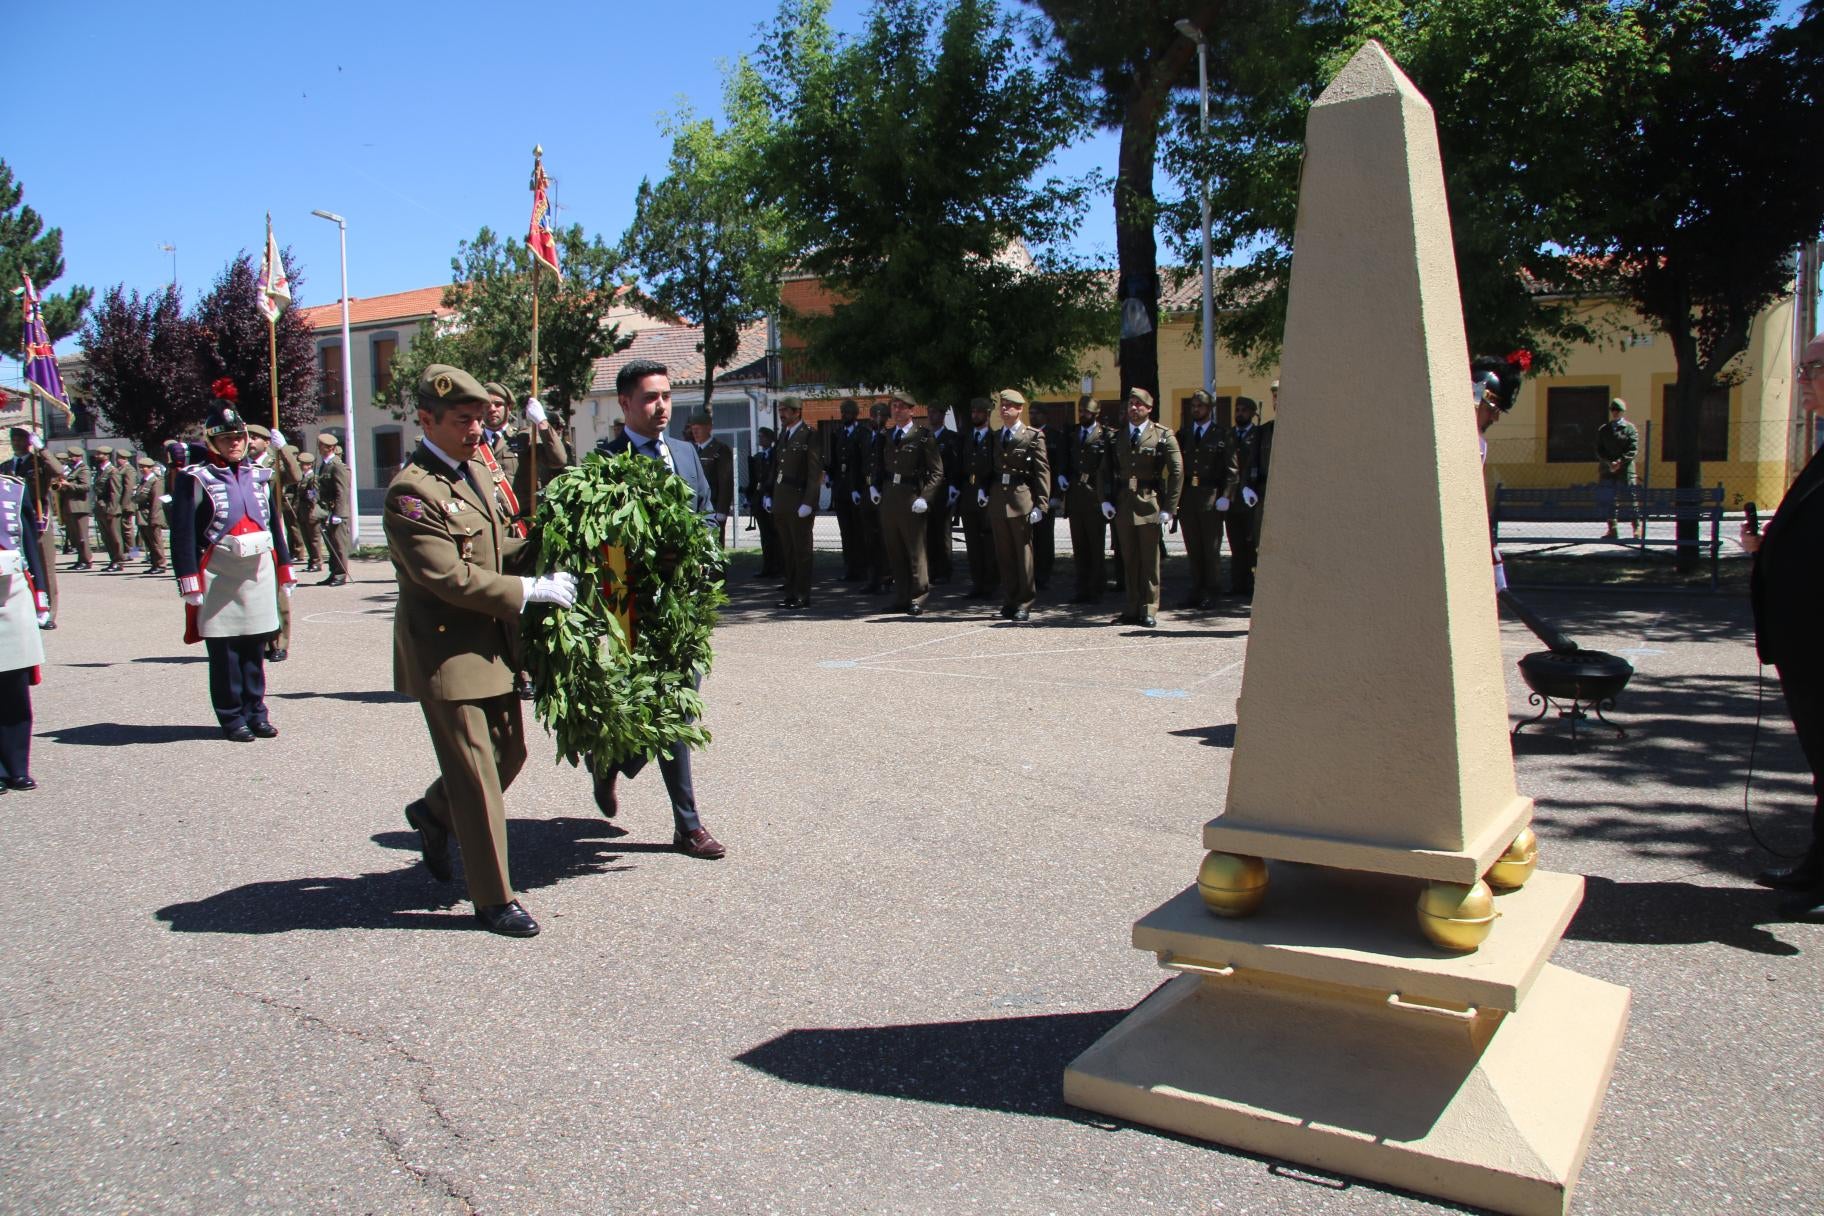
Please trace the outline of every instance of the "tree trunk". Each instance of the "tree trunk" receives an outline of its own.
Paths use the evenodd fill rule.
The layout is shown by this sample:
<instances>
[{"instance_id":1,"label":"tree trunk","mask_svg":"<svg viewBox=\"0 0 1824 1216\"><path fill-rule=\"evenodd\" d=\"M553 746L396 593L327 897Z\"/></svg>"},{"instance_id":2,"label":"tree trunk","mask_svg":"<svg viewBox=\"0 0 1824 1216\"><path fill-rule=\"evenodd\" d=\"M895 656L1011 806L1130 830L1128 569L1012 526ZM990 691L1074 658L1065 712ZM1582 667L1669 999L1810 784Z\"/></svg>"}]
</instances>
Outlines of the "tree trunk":
<instances>
[{"instance_id":1,"label":"tree trunk","mask_svg":"<svg viewBox=\"0 0 1824 1216\"><path fill-rule=\"evenodd\" d=\"M1682 490L1699 488L1702 479L1701 454L1701 407L1713 377L1706 368L1700 367L1693 348L1690 367L1682 357L1678 361L1678 378L1674 387L1675 423L1671 437L1675 471L1675 486ZM1700 522L1695 513L1680 513L1676 524L1677 571L1690 574L1699 568L1701 556L1699 545ZM1681 355L1686 344L1677 344Z\"/></svg>"},{"instance_id":2,"label":"tree trunk","mask_svg":"<svg viewBox=\"0 0 1824 1216\"><path fill-rule=\"evenodd\" d=\"M1164 410L1159 398L1157 338L1159 289L1155 229L1156 211L1153 184L1160 99L1142 88L1129 98L1123 116L1114 197L1119 275L1116 294L1125 311L1127 299L1138 299L1145 310L1147 333L1120 339L1118 358L1122 400L1135 387L1145 388L1154 397L1162 422Z\"/></svg>"}]
</instances>

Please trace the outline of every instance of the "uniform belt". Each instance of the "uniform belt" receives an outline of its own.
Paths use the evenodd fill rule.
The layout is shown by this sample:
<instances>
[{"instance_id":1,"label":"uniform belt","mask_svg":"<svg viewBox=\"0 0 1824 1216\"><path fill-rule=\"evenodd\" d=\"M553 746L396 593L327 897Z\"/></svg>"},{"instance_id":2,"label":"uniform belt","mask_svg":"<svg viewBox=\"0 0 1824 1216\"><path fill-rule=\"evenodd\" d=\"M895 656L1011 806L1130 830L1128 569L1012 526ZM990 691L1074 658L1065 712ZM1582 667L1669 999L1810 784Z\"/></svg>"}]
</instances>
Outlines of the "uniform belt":
<instances>
[{"instance_id":1,"label":"uniform belt","mask_svg":"<svg viewBox=\"0 0 1824 1216\"><path fill-rule=\"evenodd\" d=\"M1160 487L1160 482L1156 479L1149 480L1137 479L1134 484L1133 489L1134 492L1157 492Z\"/></svg>"},{"instance_id":2,"label":"uniform belt","mask_svg":"<svg viewBox=\"0 0 1824 1216\"><path fill-rule=\"evenodd\" d=\"M797 480L781 479L779 484L789 488L801 491L805 488L805 481L801 479Z\"/></svg>"}]
</instances>

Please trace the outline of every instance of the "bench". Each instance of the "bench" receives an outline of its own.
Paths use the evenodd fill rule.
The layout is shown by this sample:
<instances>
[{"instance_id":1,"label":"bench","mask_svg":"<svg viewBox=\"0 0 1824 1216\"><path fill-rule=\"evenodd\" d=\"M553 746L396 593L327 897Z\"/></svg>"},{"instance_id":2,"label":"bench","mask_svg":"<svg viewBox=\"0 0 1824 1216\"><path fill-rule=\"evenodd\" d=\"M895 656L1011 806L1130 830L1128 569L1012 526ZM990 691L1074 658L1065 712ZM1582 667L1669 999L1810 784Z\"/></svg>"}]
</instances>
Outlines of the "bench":
<instances>
[{"instance_id":1,"label":"bench","mask_svg":"<svg viewBox=\"0 0 1824 1216\"><path fill-rule=\"evenodd\" d=\"M1651 536L1651 522L1709 521L1709 540L1699 539L1698 544L1709 549L1713 590L1719 582L1724 486L1691 489L1630 487L1617 482L1601 482L1560 488L1524 488L1496 485L1492 526L1493 542L1498 550L1502 543L1502 527L1511 524L1607 524L1613 518L1642 521L1641 537L1548 533L1508 537L1508 544L1600 544L1645 550L1649 547L1679 547L1677 536ZM1616 499L1626 490L1633 504Z\"/></svg>"}]
</instances>

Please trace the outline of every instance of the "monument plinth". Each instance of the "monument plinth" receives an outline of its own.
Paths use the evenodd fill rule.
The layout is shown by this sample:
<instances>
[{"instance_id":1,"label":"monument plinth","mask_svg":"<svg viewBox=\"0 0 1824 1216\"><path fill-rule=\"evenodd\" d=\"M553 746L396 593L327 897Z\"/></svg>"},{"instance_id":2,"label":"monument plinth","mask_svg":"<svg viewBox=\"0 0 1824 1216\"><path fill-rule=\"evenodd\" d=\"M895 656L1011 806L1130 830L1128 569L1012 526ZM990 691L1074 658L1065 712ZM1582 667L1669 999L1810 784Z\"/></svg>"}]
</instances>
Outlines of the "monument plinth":
<instances>
[{"instance_id":1,"label":"monument plinth","mask_svg":"<svg viewBox=\"0 0 1824 1216\"><path fill-rule=\"evenodd\" d=\"M1066 1070L1065 1098L1077 1105L1194 1136L1506 1212L1563 1212L1626 1025L1627 990L1554 968L1547 960L1583 897L1581 877L1535 871L1531 805L1515 783L1468 359L1432 108L1376 42L1352 58L1310 111L1295 243L1272 478L1226 809L1203 830L1207 857L1198 880L1136 923L1132 941L1178 973Z\"/></svg>"}]
</instances>

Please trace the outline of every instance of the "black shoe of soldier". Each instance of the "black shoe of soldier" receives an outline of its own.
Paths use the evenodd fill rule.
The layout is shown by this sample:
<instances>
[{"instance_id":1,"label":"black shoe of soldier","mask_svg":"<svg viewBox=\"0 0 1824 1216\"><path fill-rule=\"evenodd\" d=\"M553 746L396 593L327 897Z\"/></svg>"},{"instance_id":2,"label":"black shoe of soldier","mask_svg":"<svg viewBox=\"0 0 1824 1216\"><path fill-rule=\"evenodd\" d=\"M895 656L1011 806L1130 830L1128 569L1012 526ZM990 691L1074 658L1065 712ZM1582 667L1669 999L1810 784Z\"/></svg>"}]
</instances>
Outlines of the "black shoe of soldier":
<instances>
[{"instance_id":1,"label":"black shoe of soldier","mask_svg":"<svg viewBox=\"0 0 1824 1216\"><path fill-rule=\"evenodd\" d=\"M527 938L538 935L539 923L516 901L502 905L476 906L475 915L490 932L511 937Z\"/></svg>"}]
</instances>

